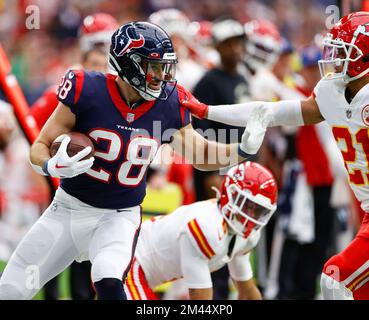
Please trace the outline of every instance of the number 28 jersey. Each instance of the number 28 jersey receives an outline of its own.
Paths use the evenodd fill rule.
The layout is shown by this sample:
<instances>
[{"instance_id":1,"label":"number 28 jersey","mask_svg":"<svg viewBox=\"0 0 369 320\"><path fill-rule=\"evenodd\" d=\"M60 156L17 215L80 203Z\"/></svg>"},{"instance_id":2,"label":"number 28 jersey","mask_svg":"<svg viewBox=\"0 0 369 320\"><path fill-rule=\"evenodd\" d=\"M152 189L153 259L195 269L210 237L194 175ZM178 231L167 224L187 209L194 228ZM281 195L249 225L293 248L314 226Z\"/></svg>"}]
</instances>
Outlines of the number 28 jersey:
<instances>
[{"instance_id":1,"label":"number 28 jersey","mask_svg":"<svg viewBox=\"0 0 369 320\"><path fill-rule=\"evenodd\" d=\"M341 152L348 175L349 183L357 199L361 202L361 206L364 211L369 212L369 85L364 86L355 96L349 104L345 97L345 88L335 80L331 79L322 79L316 86L313 94L318 105L321 113L331 128L338 147Z\"/></svg>"},{"instance_id":2,"label":"number 28 jersey","mask_svg":"<svg viewBox=\"0 0 369 320\"><path fill-rule=\"evenodd\" d=\"M190 114L186 109L180 106L179 98L187 94L184 88L177 86L167 100L144 101L134 109L129 108L121 96L114 75L80 70L70 70L63 78L57 93L58 100L70 108L76 117L76 121L74 130L86 134L94 142L95 152L95 161L93 167L84 174L71 178L61 180L61 188L69 194L90 205L101 208L117 209L131 207L141 204L145 195L146 185L146 170L153 159L161 143L169 142L174 132L190 123ZM167 86L168 93L173 89Z\"/></svg>"}]
</instances>

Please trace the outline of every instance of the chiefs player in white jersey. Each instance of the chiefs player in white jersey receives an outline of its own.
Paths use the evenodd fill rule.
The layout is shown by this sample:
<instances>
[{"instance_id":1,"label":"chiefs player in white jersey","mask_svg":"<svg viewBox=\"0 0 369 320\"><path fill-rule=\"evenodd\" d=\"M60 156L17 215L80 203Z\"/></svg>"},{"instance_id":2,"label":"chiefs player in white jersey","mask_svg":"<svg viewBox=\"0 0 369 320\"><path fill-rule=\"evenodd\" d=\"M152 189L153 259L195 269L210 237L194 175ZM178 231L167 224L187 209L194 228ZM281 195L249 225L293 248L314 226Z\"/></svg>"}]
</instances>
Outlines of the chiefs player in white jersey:
<instances>
[{"instance_id":1,"label":"chiefs player in white jersey","mask_svg":"<svg viewBox=\"0 0 369 320\"><path fill-rule=\"evenodd\" d=\"M252 278L253 276L249 258L251 250L256 246L260 236L261 228L266 225L276 208L277 194L277 185L271 173L261 165L251 162L246 162L230 169L224 179L217 199L199 202L190 205L182 206L169 215L156 217L143 223L135 254L135 258L126 281L125 290L129 299L156 299L151 289L163 283L176 279L183 278L189 290L190 299L212 299L212 283L210 273L228 264L229 271L238 291L238 299L261 299L261 295Z\"/></svg>"},{"instance_id":2,"label":"chiefs player in white jersey","mask_svg":"<svg viewBox=\"0 0 369 320\"><path fill-rule=\"evenodd\" d=\"M369 207L369 95L369 12L356 12L343 17L330 31L324 39L323 59L319 61L322 78L315 87L314 92L308 99L302 101L298 100L280 101L275 103L253 102L245 104L222 106L207 106L195 100L183 103L199 118L205 117L213 120L235 125L245 125L248 119L250 110L258 109L260 114L258 124L253 124L258 132L258 138L263 139L266 126L314 124L326 120L330 126L338 146L341 151L348 175L350 185L363 210L368 213ZM356 236L347 248L330 259L325 264L321 279L321 287L324 299L369 299L369 215L365 214L361 226Z\"/></svg>"}]
</instances>

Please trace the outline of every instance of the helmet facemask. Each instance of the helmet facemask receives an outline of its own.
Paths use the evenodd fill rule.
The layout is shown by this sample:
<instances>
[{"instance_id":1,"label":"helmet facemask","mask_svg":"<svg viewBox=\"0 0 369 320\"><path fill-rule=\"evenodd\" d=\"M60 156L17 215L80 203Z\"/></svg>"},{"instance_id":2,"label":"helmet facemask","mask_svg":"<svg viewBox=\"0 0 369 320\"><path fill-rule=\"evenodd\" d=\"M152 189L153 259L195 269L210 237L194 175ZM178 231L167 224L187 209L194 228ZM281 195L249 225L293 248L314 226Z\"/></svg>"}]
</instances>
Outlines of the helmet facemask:
<instances>
[{"instance_id":1,"label":"helmet facemask","mask_svg":"<svg viewBox=\"0 0 369 320\"><path fill-rule=\"evenodd\" d=\"M149 59L136 53L127 54L122 68L116 63L114 58L110 55L110 59L118 71L119 76L136 90L142 98L148 101L152 101L157 99L164 100L168 98L175 88L177 81L175 78L177 61L175 53L165 54L163 59ZM166 86L168 83L173 86L170 92L165 91Z\"/></svg>"},{"instance_id":2,"label":"helmet facemask","mask_svg":"<svg viewBox=\"0 0 369 320\"><path fill-rule=\"evenodd\" d=\"M323 40L323 44L324 46L322 55L322 59L318 61L320 71L322 78L329 79L343 79L346 83L357 79L369 72L369 67L358 75L351 78L347 72L349 67L349 62L355 62L362 58L363 54L362 52L355 43L356 40L359 33L361 33L361 29L362 28L358 27L350 43L346 42L338 38L333 40L332 34L328 34Z\"/></svg>"},{"instance_id":3,"label":"helmet facemask","mask_svg":"<svg viewBox=\"0 0 369 320\"><path fill-rule=\"evenodd\" d=\"M257 230L266 225L269 220L276 209L276 205L272 205L267 198L259 194L255 196L248 190L243 190L235 184L231 184L226 188L229 201L221 209L222 215L228 224L235 233L245 238L249 235L252 230Z\"/></svg>"}]
</instances>

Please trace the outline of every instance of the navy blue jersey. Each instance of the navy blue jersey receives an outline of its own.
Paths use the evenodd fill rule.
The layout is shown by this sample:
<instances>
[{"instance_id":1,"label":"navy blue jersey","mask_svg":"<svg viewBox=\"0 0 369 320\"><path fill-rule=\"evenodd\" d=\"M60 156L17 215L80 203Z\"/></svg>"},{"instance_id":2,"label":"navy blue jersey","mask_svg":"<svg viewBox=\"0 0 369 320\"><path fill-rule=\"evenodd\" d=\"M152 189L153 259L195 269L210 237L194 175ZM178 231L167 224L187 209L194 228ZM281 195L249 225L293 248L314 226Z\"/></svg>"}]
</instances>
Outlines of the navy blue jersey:
<instances>
[{"instance_id":1,"label":"navy blue jersey","mask_svg":"<svg viewBox=\"0 0 369 320\"><path fill-rule=\"evenodd\" d=\"M172 134L177 130L190 123L190 113L179 104L179 97L186 94L185 89L179 86L174 91L167 100L144 101L134 109L129 108L121 96L114 75L75 70L71 70L65 76L58 90L58 100L69 107L76 117L75 131L88 135L95 145L95 161L93 167L86 173L73 178L61 179L61 188L71 195L88 204L96 207L114 209L130 207L141 204L145 195L146 185L146 172L149 165L161 143L169 142ZM168 88L168 93L173 88Z\"/></svg>"}]
</instances>

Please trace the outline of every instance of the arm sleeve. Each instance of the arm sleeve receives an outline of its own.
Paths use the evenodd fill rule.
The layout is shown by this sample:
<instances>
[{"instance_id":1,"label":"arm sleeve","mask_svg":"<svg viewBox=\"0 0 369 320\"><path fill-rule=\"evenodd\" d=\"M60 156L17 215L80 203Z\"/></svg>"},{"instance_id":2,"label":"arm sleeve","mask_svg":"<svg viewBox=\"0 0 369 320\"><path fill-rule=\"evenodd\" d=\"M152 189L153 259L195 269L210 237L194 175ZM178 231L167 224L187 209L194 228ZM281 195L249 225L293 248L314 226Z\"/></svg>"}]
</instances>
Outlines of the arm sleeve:
<instances>
[{"instance_id":1,"label":"arm sleeve","mask_svg":"<svg viewBox=\"0 0 369 320\"><path fill-rule=\"evenodd\" d=\"M208 261L205 257L201 256L193 246L186 234L182 234L179 239L180 243L181 267L184 280L188 288L195 289L212 288L212 284Z\"/></svg>"},{"instance_id":2,"label":"arm sleeve","mask_svg":"<svg viewBox=\"0 0 369 320\"><path fill-rule=\"evenodd\" d=\"M219 105L215 106L209 105L208 119L211 120L235 126L241 126L245 127L253 109L261 105L265 105L268 109L272 117L269 127L276 126L300 126L304 125L301 107L301 100L285 100L287 101L269 102L257 101L239 104L229 105Z\"/></svg>"},{"instance_id":3,"label":"arm sleeve","mask_svg":"<svg viewBox=\"0 0 369 320\"><path fill-rule=\"evenodd\" d=\"M253 273L252 268L250 262L250 252L246 254L234 257L228 264L228 268L231 276L233 280L238 281L246 281L250 280L253 276Z\"/></svg>"},{"instance_id":4,"label":"arm sleeve","mask_svg":"<svg viewBox=\"0 0 369 320\"><path fill-rule=\"evenodd\" d=\"M69 70L62 79L57 91L57 99L65 105L69 107L73 113L78 114L78 102L79 102L83 86L84 78L84 74L82 70Z\"/></svg>"}]
</instances>

